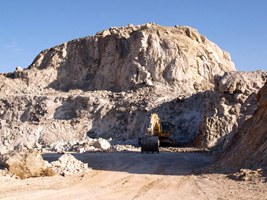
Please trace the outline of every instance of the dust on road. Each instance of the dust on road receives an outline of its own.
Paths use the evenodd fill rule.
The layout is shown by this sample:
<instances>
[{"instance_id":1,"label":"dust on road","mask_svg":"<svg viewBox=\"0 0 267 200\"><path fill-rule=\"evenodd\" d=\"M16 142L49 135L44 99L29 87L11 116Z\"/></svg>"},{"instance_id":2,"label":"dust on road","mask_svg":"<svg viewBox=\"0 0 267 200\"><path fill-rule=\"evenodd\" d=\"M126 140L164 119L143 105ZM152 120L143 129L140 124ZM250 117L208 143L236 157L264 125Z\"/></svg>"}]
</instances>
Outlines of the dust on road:
<instances>
[{"instance_id":1,"label":"dust on road","mask_svg":"<svg viewBox=\"0 0 267 200\"><path fill-rule=\"evenodd\" d=\"M193 170L209 165L213 160L213 156L208 153L187 153L162 151L158 154L142 154L139 152L93 153L79 154L72 154L77 158L87 163L93 170L89 172L63 177L58 176L41 178L32 178L24 180L1 178L0 195L0 199L55 199L59 200L74 199L97 199L101 200L112 199L264 199L267 193L266 183L260 183L256 184L244 182L238 182L228 179L224 174L209 174L193 175ZM60 156L60 154L43 154L44 158L51 161Z\"/></svg>"}]
</instances>

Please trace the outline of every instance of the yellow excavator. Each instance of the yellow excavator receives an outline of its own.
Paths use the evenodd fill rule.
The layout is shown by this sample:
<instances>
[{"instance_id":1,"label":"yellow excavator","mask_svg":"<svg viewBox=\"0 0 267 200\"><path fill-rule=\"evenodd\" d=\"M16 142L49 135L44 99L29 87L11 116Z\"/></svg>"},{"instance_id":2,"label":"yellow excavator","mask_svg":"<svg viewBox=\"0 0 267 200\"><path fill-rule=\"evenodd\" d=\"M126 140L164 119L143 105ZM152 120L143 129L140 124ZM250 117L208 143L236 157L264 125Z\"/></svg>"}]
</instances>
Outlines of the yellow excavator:
<instances>
[{"instance_id":1,"label":"yellow excavator","mask_svg":"<svg viewBox=\"0 0 267 200\"><path fill-rule=\"evenodd\" d=\"M141 146L141 152L143 153L144 151L148 152L151 151L152 153L157 152L159 153L159 148L157 148L161 145L164 145L173 146L173 141L170 137L171 132L170 127L170 122L168 121L161 121L156 113L152 113L150 117L149 127L147 129L146 127L145 137L139 139L138 141Z\"/></svg>"}]
</instances>

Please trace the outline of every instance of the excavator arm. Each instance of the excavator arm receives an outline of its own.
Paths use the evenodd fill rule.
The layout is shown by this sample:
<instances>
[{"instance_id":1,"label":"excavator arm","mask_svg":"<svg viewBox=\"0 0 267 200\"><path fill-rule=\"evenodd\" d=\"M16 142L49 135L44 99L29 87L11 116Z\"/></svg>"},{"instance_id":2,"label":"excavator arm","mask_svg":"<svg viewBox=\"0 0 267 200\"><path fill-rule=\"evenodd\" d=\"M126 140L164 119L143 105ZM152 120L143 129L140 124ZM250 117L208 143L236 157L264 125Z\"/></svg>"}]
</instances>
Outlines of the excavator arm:
<instances>
[{"instance_id":1,"label":"excavator arm","mask_svg":"<svg viewBox=\"0 0 267 200\"><path fill-rule=\"evenodd\" d=\"M149 135L155 136L159 136L161 132L161 129L159 120L160 120L157 114L155 113L153 113L150 117L150 122L149 131L151 131L151 134Z\"/></svg>"}]
</instances>

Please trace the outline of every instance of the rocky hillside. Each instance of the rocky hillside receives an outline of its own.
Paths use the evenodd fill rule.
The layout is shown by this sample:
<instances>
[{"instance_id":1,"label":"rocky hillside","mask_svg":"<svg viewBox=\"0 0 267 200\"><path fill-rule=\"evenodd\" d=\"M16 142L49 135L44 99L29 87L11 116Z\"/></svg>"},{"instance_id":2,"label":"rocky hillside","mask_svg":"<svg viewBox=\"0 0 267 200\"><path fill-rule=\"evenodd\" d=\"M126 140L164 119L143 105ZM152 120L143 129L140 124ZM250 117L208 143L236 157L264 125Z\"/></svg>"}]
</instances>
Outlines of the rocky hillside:
<instances>
[{"instance_id":1,"label":"rocky hillside","mask_svg":"<svg viewBox=\"0 0 267 200\"><path fill-rule=\"evenodd\" d=\"M39 54L28 69L22 72L15 73L15 77L21 77L28 86L44 88L49 87L59 90L67 91L71 89L81 89L85 91L99 90L124 91L131 89L136 89L146 85L150 86L159 84L177 89L181 91L188 91L192 92L209 89L213 87L213 83L214 75L222 75L226 72L235 71L234 65L230 58L229 53L220 49L217 45L209 41L206 37L201 35L194 29L186 26L164 27L152 23L138 26L129 25L125 27L117 28L113 27L98 33L94 36L90 36L74 40L43 51Z\"/></svg>"},{"instance_id":2,"label":"rocky hillside","mask_svg":"<svg viewBox=\"0 0 267 200\"><path fill-rule=\"evenodd\" d=\"M221 160L220 160L215 164L225 171L230 172L236 171L242 168L250 169L254 169L263 168L267 173L267 81L265 86L261 89L257 95L257 99L259 103L258 107L252 118L251 118L244 123L242 127L234 137L231 143L230 148L228 148L226 153Z\"/></svg>"},{"instance_id":3,"label":"rocky hillside","mask_svg":"<svg viewBox=\"0 0 267 200\"><path fill-rule=\"evenodd\" d=\"M245 121L251 117L257 107L256 94L264 84L267 78L267 73L260 70L253 72L236 72L234 65L230 58L229 54L200 34L195 29L183 26L165 27L149 23L144 25L135 26L131 25L119 28L111 28L95 35L71 41L43 51L39 54L28 69L24 70L18 68L14 73L0 75L0 152L4 153L10 150L37 146L52 147L56 142L83 141L92 138L112 138L114 142L129 140L135 141L144 134L145 124L151 113L156 112L162 120L169 120L171 124L172 136L180 144L194 141L197 146L206 147L219 146L225 148L231 139Z\"/></svg>"},{"instance_id":4,"label":"rocky hillside","mask_svg":"<svg viewBox=\"0 0 267 200\"><path fill-rule=\"evenodd\" d=\"M232 138L239 129L242 124L247 120L252 117L256 109L258 104L256 98L257 93L267 80L267 73L259 70L255 72L234 72L226 73L223 77L217 76L216 85L216 89L212 93L212 95L206 100L207 106L203 115L203 120L200 125L199 132L195 142L198 146L207 147L212 147L220 145L224 150L228 147Z\"/></svg>"}]
</instances>

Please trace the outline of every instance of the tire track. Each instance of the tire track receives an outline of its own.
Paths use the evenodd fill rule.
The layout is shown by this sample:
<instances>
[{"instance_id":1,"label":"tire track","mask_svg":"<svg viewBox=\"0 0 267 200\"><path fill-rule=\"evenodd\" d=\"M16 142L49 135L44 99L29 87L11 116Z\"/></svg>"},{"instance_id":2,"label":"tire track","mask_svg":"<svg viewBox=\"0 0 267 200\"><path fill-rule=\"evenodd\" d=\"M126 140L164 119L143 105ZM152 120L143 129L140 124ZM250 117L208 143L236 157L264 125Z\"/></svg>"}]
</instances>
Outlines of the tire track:
<instances>
[{"instance_id":1,"label":"tire track","mask_svg":"<svg viewBox=\"0 0 267 200\"><path fill-rule=\"evenodd\" d=\"M200 196L205 199L208 200L210 200L210 198L208 198L208 196L205 191L201 188L197 182L197 181L201 181L199 180L198 180L196 176L193 176L193 183L196 187L199 194L199 196Z\"/></svg>"},{"instance_id":2,"label":"tire track","mask_svg":"<svg viewBox=\"0 0 267 200\"><path fill-rule=\"evenodd\" d=\"M123 185L130 181L130 179L135 175L127 175L129 176L124 177L114 181L115 182L111 182L111 183L107 185L107 187L112 186L114 186L118 184Z\"/></svg>"},{"instance_id":3,"label":"tire track","mask_svg":"<svg viewBox=\"0 0 267 200\"><path fill-rule=\"evenodd\" d=\"M143 196L152 189L160 185L163 179L164 178L159 178L155 180L141 187L141 188L134 197L133 200Z\"/></svg>"}]
</instances>

